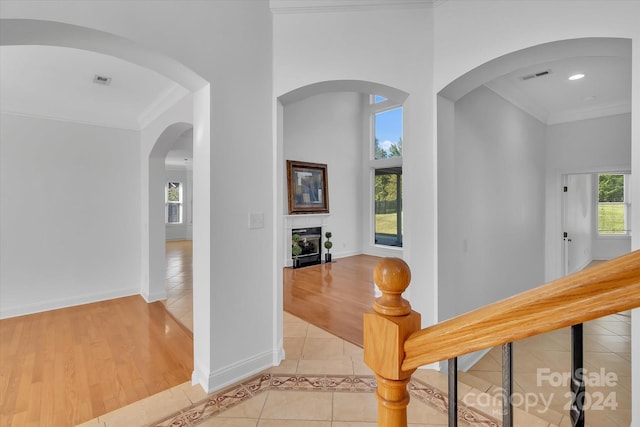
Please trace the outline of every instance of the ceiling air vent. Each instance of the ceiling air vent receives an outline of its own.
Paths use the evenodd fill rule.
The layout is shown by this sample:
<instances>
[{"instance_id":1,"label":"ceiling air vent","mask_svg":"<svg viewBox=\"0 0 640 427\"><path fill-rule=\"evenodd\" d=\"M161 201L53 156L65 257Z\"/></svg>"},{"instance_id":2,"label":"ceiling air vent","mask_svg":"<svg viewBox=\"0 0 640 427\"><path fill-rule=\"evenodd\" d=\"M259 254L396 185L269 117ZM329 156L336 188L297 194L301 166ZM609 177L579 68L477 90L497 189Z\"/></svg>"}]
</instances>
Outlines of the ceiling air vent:
<instances>
[{"instance_id":1,"label":"ceiling air vent","mask_svg":"<svg viewBox=\"0 0 640 427\"><path fill-rule=\"evenodd\" d=\"M550 68L549 70L546 70L527 75L521 77L521 80L525 81L528 80L540 77L545 76L551 73L551 72Z\"/></svg>"},{"instance_id":2,"label":"ceiling air vent","mask_svg":"<svg viewBox=\"0 0 640 427\"><path fill-rule=\"evenodd\" d=\"M97 74L94 76L93 83L104 85L109 85L111 81L111 77L97 75Z\"/></svg>"}]
</instances>

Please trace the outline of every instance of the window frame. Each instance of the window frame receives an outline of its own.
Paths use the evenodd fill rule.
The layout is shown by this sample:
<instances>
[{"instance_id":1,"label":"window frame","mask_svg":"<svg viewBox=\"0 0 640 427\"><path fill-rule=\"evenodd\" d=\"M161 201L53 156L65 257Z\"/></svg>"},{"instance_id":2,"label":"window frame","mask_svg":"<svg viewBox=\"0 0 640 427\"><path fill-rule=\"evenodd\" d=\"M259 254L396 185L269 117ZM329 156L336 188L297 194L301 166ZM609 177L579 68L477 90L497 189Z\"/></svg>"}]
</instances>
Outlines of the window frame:
<instances>
[{"instance_id":1,"label":"window frame","mask_svg":"<svg viewBox=\"0 0 640 427\"><path fill-rule=\"evenodd\" d=\"M179 181L168 181L165 185L165 224L173 226L174 225L180 225L184 224L184 184ZM179 201L169 201L169 188L171 184L178 184L178 191ZM173 205L178 205L178 212L179 222L170 222L169 207L169 206Z\"/></svg>"},{"instance_id":2,"label":"window frame","mask_svg":"<svg viewBox=\"0 0 640 427\"><path fill-rule=\"evenodd\" d=\"M371 207L370 210L370 227L369 242L375 246L390 249L397 249L401 250L403 247L403 202L402 189L403 185L402 178L403 156L397 156L378 159L375 158L376 146L376 128L375 126L376 114L387 111L393 110L398 108L402 109L402 133L401 137L404 145L404 130L405 108L402 102L395 101L385 96L386 100L375 102L376 95L374 94L369 97L369 102L367 111L368 129L369 131L367 141L368 151L369 181L368 185L370 190L369 202ZM395 244L391 245L377 242L376 217L375 183L376 177L376 170L383 169L400 169L400 191L398 197L399 212L397 212L397 231Z\"/></svg>"},{"instance_id":3,"label":"window frame","mask_svg":"<svg viewBox=\"0 0 640 427\"><path fill-rule=\"evenodd\" d=\"M595 179L596 183L595 188L595 216L594 227L597 238L608 239L630 238L629 221L630 204L630 174L626 172L600 172L595 175ZM600 205L622 205L624 214L624 233L602 233L600 230ZM600 182L600 175L623 175L623 202L600 202L599 198Z\"/></svg>"}]
</instances>

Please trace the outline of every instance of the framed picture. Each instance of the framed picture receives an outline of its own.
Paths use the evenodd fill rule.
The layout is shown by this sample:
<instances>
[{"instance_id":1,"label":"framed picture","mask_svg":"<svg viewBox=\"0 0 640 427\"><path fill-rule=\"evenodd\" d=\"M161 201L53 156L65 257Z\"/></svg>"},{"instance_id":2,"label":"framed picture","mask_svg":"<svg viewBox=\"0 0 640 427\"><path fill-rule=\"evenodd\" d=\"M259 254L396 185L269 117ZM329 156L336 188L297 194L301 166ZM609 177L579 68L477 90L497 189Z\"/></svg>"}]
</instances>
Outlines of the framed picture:
<instances>
[{"instance_id":1,"label":"framed picture","mask_svg":"<svg viewBox=\"0 0 640 427\"><path fill-rule=\"evenodd\" d=\"M287 160L288 205L290 214L317 213L329 213L327 165L314 163Z\"/></svg>"}]
</instances>

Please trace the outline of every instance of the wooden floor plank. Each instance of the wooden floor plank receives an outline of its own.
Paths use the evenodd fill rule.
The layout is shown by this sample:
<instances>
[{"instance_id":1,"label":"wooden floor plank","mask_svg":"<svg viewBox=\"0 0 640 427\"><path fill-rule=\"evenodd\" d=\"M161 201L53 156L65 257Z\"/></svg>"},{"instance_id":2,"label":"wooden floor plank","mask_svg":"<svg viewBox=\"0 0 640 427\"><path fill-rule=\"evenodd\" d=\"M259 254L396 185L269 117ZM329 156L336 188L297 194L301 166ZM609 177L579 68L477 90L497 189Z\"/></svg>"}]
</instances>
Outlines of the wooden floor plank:
<instances>
[{"instance_id":1,"label":"wooden floor plank","mask_svg":"<svg viewBox=\"0 0 640 427\"><path fill-rule=\"evenodd\" d=\"M373 279L373 270L380 258L367 255L358 255L339 259L334 262L294 269L285 267L283 275L283 302L284 310L308 322L361 347L363 346L363 314L371 308L376 297Z\"/></svg>"},{"instance_id":2,"label":"wooden floor plank","mask_svg":"<svg viewBox=\"0 0 640 427\"><path fill-rule=\"evenodd\" d=\"M177 323L160 302L148 304L139 295L13 318L0 320L0 336L2 340L0 347L0 426L40 425L73 426L189 380L193 369L193 340L191 334Z\"/></svg>"}]
</instances>

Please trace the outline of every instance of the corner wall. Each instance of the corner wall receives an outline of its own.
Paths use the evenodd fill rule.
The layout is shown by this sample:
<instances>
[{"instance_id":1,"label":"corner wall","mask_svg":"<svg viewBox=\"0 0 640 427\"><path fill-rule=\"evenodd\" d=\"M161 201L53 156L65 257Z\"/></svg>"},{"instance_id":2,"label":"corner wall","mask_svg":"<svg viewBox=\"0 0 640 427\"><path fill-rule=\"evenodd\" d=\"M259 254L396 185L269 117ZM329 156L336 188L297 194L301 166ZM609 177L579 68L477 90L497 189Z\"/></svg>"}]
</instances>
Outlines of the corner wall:
<instances>
[{"instance_id":1,"label":"corner wall","mask_svg":"<svg viewBox=\"0 0 640 427\"><path fill-rule=\"evenodd\" d=\"M543 283L544 275L544 205L544 148L545 126L483 86L463 97L453 105L454 135L440 135L438 156L444 162L439 165L439 217L442 225L439 231L441 246L439 256L439 293L440 321L524 291Z\"/></svg>"}]
</instances>

